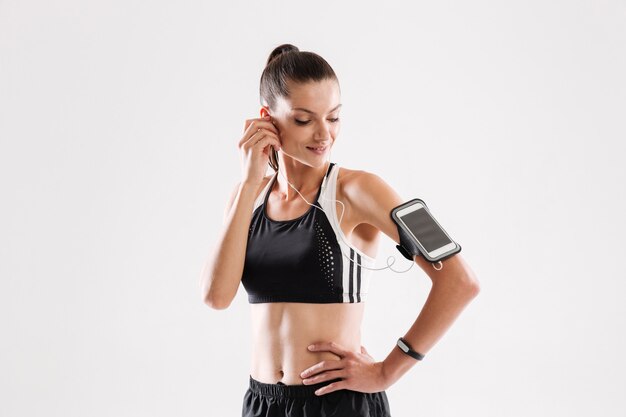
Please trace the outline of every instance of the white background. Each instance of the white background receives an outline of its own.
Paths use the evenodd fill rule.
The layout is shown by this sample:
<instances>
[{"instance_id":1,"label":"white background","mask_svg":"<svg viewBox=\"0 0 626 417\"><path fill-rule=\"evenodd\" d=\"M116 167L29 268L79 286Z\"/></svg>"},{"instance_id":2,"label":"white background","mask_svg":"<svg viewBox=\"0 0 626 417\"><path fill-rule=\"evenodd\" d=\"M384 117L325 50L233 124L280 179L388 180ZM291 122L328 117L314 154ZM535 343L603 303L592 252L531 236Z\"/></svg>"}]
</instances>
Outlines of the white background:
<instances>
[{"instance_id":1,"label":"white background","mask_svg":"<svg viewBox=\"0 0 626 417\"><path fill-rule=\"evenodd\" d=\"M626 376L624 239L626 106L626 5L623 1L425 2L232 2L110 0L105 2L0 0L0 319L2 342L0 361L1 416L238 416L248 381L250 312L243 286L228 310L214 311L202 303L198 282L201 267L219 232L226 199L241 175L237 145L246 119L259 116L259 78L271 49L284 42L322 55L337 72L342 90L342 129L331 158L343 166L377 173L405 199L422 198L463 248L462 253L480 279L482 291L428 355L387 391L393 416L624 416ZM383 360L417 316L431 286L426 274L416 266L403 275L387 270L373 274L363 327L363 343L377 360ZM377 265L394 255L398 271L410 266L387 236L382 236Z\"/></svg>"}]
</instances>

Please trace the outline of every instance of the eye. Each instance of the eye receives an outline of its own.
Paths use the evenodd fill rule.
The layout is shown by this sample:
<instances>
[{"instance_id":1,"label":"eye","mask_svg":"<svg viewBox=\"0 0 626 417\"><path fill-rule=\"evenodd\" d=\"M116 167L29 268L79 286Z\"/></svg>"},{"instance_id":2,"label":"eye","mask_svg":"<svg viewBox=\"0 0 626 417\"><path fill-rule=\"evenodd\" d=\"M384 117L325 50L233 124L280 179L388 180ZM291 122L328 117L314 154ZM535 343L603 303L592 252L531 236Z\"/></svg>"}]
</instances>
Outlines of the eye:
<instances>
[{"instance_id":1,"label":"eye","mask_svg":"<svg viewBox=\"0 0 626 417\"><path fill-rule=\"evenodd\" d=\"M309 121L311 120L306 121L298 120L299 119L294 119L295 123L299 125L305 125L311 122ZM336 123L341 119L337 118L333 118L328 120L332 123Z\"/></svg>"}]
</instances>

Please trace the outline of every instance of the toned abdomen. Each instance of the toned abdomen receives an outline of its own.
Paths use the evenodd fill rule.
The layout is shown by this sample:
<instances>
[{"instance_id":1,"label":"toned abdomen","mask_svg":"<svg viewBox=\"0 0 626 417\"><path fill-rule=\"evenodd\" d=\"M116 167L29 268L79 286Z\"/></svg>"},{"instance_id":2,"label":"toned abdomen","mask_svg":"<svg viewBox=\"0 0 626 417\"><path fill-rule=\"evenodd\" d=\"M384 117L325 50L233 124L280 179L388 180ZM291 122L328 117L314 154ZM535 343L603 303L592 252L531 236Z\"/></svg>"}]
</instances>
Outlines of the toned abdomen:
<instances>
[{"instance_id":1,"label":"toned abdomen","mask_svg":"<svg viewBox=\"0 0 626 417\"><path fill-rule=\"evenodd\" d=\"M350 351L359 352L361 344L361 334L360 330L364 309L364 303L340 303L324 304L302 303L260 303L251 305L252 342L250 375L258 381L275 384L279 381L287 385L302 385L301 371L323 360L339 360L339 356L331 352L311 352L306 348L313 343L334 341Z\"/></svg>"}]
</instances>

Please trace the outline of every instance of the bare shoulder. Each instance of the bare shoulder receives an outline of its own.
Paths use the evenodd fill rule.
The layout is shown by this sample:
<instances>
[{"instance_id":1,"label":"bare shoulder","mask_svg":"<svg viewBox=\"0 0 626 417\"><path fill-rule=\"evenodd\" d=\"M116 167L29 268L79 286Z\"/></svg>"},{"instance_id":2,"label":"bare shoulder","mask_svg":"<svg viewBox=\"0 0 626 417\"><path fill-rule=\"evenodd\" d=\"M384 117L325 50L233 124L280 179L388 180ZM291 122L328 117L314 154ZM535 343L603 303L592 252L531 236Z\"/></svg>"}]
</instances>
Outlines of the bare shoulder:
<instances>
[{"instance_id":1,"label":"bare shoulder","mask_svg":"<svg viewBox=\"0 0 626 417\"><path fill-rule=\"evenodd\" d=\"M359 206L374 205L383 205L387 206L391 204L400 205L401 196L380 176L372 172L364 170L357 170L340 167L337 179L337 187L345 197Z\"/></svg>"},{"instance_id":2,"label":"bare shoulder","mask_svg":"<svg viewBox=\"0 0 626 417\"><path fill-rule=\"evenodd\" d=\"M356 224L365 223L371 225L384 233L394 241L399 242L399 238L396 226L391 220L390 215L391 210L403 202L402 197L379 175L370 171L349 169L341 167L338 173L337 185L338 191L348 202L357 220Z\"/></svg>"},{"instance_id":3,"label":"bare shoulder","mask_svg":"<svg viewBox=\"0 0 626 417\"><path fill-rule=\"evenodd\" d=\"M359 221L370 225L385 234L395 242L399 244L399 237L397 226L390 216L391 210L406 201L389 184L376 174L362 170L346 170L342 180L345 199L349 201L353 210L360 219ZM414 260L420 267L433 281L437 280L450 281L449 277L471 277L467 280L473 288L478 288L478 281L474 273L459 252L442 262L447 266L440 271L435 270L429 262L421 256L415 256ZM340 180L338 176L338 190ZM341 176L342 170L337 175Z\"/></svg>"}]
</instances>

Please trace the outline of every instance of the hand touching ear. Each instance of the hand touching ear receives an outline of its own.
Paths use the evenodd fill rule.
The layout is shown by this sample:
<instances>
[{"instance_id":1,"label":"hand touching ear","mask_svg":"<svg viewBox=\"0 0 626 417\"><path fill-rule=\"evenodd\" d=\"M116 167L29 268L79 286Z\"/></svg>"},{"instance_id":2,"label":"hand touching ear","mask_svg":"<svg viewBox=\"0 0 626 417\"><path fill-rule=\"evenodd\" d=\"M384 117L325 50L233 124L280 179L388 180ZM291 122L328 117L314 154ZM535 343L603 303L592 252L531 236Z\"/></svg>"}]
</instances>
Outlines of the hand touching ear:
<instances>
[{"instance_id":1,"label":"hand touching ear","mask_svg":"<svg viewBox=\"0 0 626 417\"><path fill-rule=\"evenodd\" d=\"M269 148L271 145L277 152L281 147L278 129L270 121L270 117L268 114L266 117L257 119L248 119L245 121L244 134L238 144L240 150L242 173L242 182L246 182L255 185L260 185L265 175L269 158Z\"/></svg>"}]
</instances>

